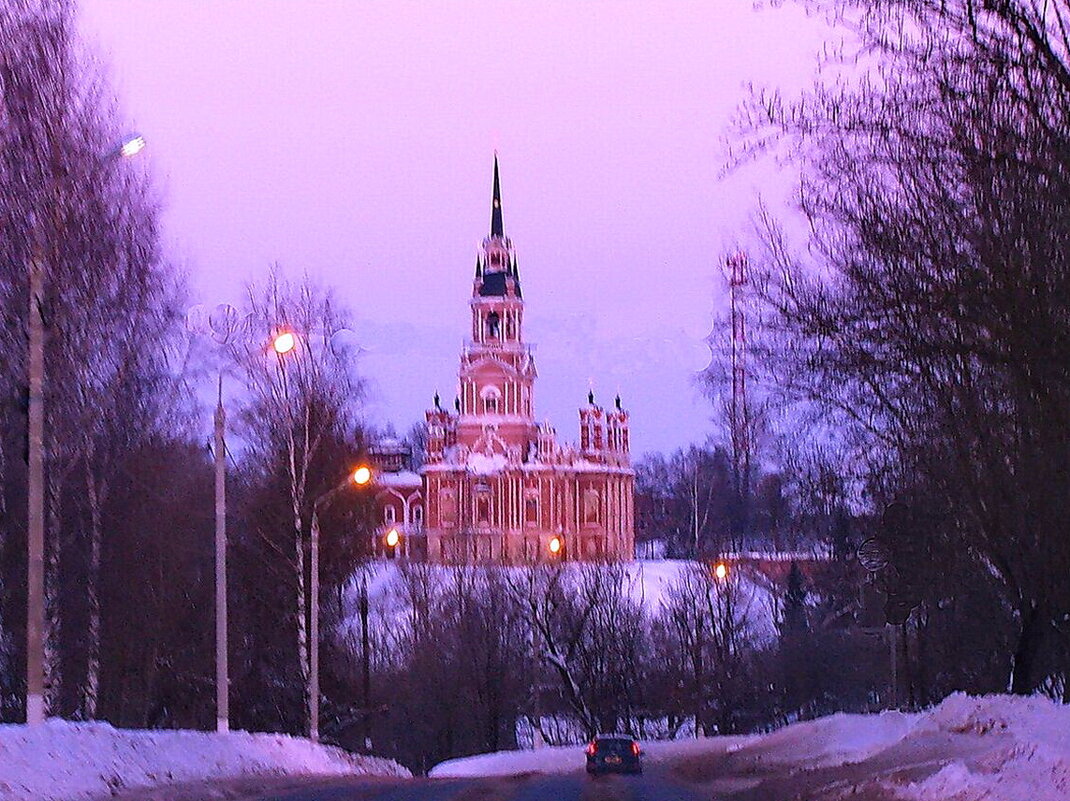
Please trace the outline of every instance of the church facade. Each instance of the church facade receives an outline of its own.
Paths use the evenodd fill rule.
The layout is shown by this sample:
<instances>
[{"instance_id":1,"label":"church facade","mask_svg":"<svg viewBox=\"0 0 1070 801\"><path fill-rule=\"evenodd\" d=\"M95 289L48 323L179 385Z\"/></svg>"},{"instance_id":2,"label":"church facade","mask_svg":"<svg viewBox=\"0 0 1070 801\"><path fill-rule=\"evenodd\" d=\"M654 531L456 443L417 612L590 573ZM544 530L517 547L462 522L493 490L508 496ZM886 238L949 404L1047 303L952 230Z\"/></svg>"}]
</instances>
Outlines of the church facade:
<instances>
[{"instance_id":1,"label":"church facade","mask_svg":"<svg viewBox=\"0 0 1070 801\"><path fill-rule=\"evenodd\" d=\"M425 462L417 473L387 469L381 475L382 538L392 526L403 538L402 554L441 563L531 563L553 560L631 560L634 554L634 473L630 466L629 417L618 396L608 411L597 404L592 392L578 412L579 440L573 444L560 443L550 422L536 423L534 394L537 371L531 349L524 339L524 305L515 249L504 231L498 163L495 157L490 230L477 257L470 301L471 327L460 357L457 397L452 410L444 409L437 394L426 416L427 432Z\"/></svg>"}]
</instances>

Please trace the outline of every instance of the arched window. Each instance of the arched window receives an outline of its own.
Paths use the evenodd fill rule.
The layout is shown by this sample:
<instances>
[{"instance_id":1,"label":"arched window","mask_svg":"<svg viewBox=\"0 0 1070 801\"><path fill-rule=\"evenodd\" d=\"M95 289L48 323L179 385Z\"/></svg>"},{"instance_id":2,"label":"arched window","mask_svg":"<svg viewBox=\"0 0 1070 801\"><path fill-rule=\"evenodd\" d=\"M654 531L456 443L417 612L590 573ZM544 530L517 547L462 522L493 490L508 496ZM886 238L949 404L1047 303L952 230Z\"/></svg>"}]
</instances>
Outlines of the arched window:
<instances>
[{"instance_id":1,"label":"arched window","mask_svg":"<svg viewBox=\"0 0 1070 801\"><path fill-rule=\"evenodd\" d=\"M486 317L486 334L488 338L495 339L499 337L500 321L500 317L498 313L492 310Z\"/></svg>"},{"instance_id":2,"label":"arched window","mask_svg":"<svg viewBox=\"0 0 1070 801\"><path fill-rule=\"evenodd\" d=\"M598 491L592 488L583 491L583 519L585 524L597 524L599 521L599 513L600 499Z\"/></svg>"},{"instance_id":3,"label":"arched window","mask_svg":"<svg viewBox=\"0 0 1070 801\"><path fill-rule=\"evenodd\" d=\"M396 520L396 508L391 504L389 504L384 507L384 523L388 525L394 524Z\"/></svg>"},{"instance_id":4,"label":"arched window","mask_svg":"<svg viewBox=\"0 0 1070 801\"><path fill-rule=\"evenodd\" d=\"M480 393L483 403L483 411L487 414L498 414L501 410L501 394L498 388L494 386L485 386Z\"/></svg>"},{"instance_id":5,"label":"arched window","mask_svg":"<svg viewBox=\"0 0 1070 801\"><path fill-rule=\"evenodd\" d=\"M411 510L412 520L415 526L420 527L423 523L423 509L421 504L415 504Z\"/></svg>"}]
</instances>

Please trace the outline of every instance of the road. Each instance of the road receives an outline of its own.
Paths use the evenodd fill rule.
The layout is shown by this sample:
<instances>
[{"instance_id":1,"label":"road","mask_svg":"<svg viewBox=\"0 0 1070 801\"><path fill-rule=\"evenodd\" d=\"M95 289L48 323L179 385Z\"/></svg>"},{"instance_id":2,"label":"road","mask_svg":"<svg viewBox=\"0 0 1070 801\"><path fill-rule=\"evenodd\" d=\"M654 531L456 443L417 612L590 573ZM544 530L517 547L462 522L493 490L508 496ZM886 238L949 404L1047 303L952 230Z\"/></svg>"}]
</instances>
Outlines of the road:
<instances>
[{"instance_id":1,"label":"road","mask_svg":"<svg viewBox=\"0 0 1070 801\"><path fill-rule=\"evenodd\" d=\"M662 773L649 771L645 776L608 776L592 779L583 774L547 776L537 775L505 778L388 780L384 779L361 779L329 781L247 795L229 796L236 801L345 801L699 801L711 801L710 793L697 787L689 787ZM214 796L199 796L207 800Z\"/></svg>"},{"instance_id":2,"label":"road","mask_svg":"<svg viewBox=\"0 0 1070 801\"><path fill-rule=\"evenodd\" d=\"M1007 735L996 732L986 734L922 731L853 762L814 760L797 740L779 744L762 741L739 748L726 747L733 739L725 738L699 752L648 761L643 777L610 776L591 779L582 772L554 775L533 774L499 778L395 779L362 777L346 779L248 778L243 780L132 791L110 801L698 801L860 801L892 801L896 787L931 776L952 759L963 761L979 771L994 751L1008 747Z\"/></svg>"},{"instance_id":3,"label":"road","mask_svg":"<svg viewBox=\"0 0 1070 801\"><path fill-rule=\"evenodd\" d=\"M591 778L582 773L559 775L528 775L515 777L428 779L397 779L362 777L343 779L252 779L191 785L173 785L127 792L113 797L112 801L698 801L710 801L712 797L709 791L679 780L661 769L652 769L642 776L608 776Z\"/></svg>"}]
</instances>

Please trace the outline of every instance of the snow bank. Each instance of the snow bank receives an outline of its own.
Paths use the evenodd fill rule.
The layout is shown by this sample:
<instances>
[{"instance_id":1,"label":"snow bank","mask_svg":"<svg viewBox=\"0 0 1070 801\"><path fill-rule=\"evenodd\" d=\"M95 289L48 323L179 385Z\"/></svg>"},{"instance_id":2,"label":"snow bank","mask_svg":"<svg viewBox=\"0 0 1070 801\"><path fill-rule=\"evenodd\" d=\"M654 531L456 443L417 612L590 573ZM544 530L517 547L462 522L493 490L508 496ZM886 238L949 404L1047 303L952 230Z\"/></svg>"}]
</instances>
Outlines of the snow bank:
<instances>
[{"instance_id":1,"label":"snow bank","mask_svg":"<svg viewBox=\"0 0 1070 801\"><path fill-rule=\"evenodd\" d=\"M1064 801L1070 797L1070 707L1041 697L994 696L972 697L956 693L924 715L918 729L990 740L993 746L974 759L951 759L930 778L894 789L899 797L919 801L949 800L962 801Z\"/></svg>"},{"instance_id":2,"label":"snow bank","mask_svg":"<svg viewBox=\"0 0 1070 801\"><path fill-rule=\"evenodd\" d=\"M808 768L836 766L860 762L903 741L916 728L918 716L891 711L867 715L841 713L810 721L789 725L748 743L748 747L761 750L765 763L792 763L804 756Z\"/></svg>"},{"instance_id":3,"label":"snow bank","mask_svg":"<svg viewBox=\"0 0 1070 801\"><path fill-rule=\"evenodd\" d=\"M586 760L583 745L548 746L533 750L496 752L442 762L431 769L428 775L435 778L510 776L532 773L545 774L564 774L585 770ZM654 741L641 744L646 764L657 763L736 748L759 739L758 737L731 737L727 736L670 741Z\"/></svg>"},{"instance_id":4,"label":"snow bank","mask_svg":"<svg viewBox=\"0 0 1070 801\"><path fill-rule=\"evenodd\" d=\"M405 769L390 760L350 755L341 750L286 735L235 732L223 734L188 731L141 730L120 730L102 723L74 723L56 720L34 727L19 725L0 725L0 797L8 801L67 801L112 793L124 788L150 787L163 784L237 778L254 775L284 776L409 775Z\"/></svg>"},{"instance_id":5,"label":"snow bank","mask_svg":"<svg viewBox=\"0 0 1070 801\"><path fill-rule=\"evenodd\" d=\"M545 747L528 751L504 751L445 761L432 768L428 775L433 778L499 776L511 776L529 773L550 774L569 773L585 769L585 757L583 745Z\"/></svg>"},{"instance_id":6,"label":"snow bank","mask_svg":"<svg viewBox=\"0 0 1070 801\"><path fill-rule=\"evenodd\" d=\"M732 754L742 775L722 777L735 782L760 766L761 775L792 775L799 771L812 774L814 768L830 768L829 780L868 797L871 790L907 801L1065 801L1070 798L1070 707L1039 697L986 696L977 698L956 693L929 711L912 714L894 712L866 715L840 714L788 726L769 734L750 737L721 737L643 744L648 763L663 763ZM516 752L501 752L445 762L431 770L431 776L496 776L529 773L567 773L583 769L584 757L581 745Z\"/></svg>"}]
</instances>

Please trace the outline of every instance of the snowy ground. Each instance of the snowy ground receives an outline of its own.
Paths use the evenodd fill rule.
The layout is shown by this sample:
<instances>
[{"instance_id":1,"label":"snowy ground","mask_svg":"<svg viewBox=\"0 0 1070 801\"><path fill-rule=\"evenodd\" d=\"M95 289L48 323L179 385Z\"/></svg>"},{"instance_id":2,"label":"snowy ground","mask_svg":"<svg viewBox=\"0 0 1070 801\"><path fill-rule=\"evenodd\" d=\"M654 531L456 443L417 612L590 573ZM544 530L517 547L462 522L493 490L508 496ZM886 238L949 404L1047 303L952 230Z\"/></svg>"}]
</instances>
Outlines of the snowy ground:
<instances>
[{"instance_id":1,"label":"snowy ground","mask_svg":"<svg viewBox=\"0 0 1070 801\"><path fill-rule=\"evenodd\" d=\"M282 735L235 732L223 735L193 731L119 730L105 724L52 721L40 726L0 725L0 797L6 801L63 801L111 795L125 788L150 787L166 784L231 779L250 776L337 776L360 775L408 776L407 770L388 760L354 756L334 748L315 745L306 740Z\"/></svg>"},{"instance_id":2,"label":"snowy ground","mask_svg":"<svg viewBox=\"0 0 1070 801\"><path fill-rule=\"evenodd\" d=\"M690 781L708 786L719 797L794 797L819 799L892 798L914 801L1065 801L1070 798L1070 708L1045 699L993 696L976 698L955 694L930 711L914 714L888 712L877 715L837 715L789 726L767 735L741 738L715 738L643 745L648 764L659 765ZM431 771L431 776L499 776L532 773L569 773L583 769L583 750L576 746L484 755L442 763Z\"/></svg>"}]
</instances>

